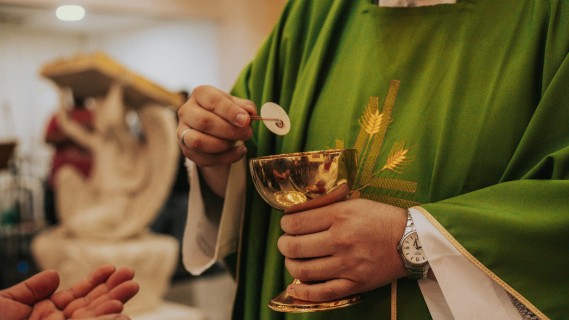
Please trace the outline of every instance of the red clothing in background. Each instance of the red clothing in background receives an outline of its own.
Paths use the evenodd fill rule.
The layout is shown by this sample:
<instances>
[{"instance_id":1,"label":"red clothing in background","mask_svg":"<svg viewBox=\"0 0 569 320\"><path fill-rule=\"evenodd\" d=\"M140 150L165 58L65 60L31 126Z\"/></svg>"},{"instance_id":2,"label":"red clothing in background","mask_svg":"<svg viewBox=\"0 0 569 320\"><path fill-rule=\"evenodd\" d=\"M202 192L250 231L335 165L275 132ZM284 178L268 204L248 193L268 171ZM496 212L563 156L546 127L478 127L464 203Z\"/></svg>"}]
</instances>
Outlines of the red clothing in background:
<instances>
[{"instance_id":1,"label":"red clothing in background","mask_svg":"<svg viewBox=\"0 0 569 320\"><path fill-rule=\"evenodd\" d=\"M55 150L52 161L52 166L48 181L49 187L53 188L53 180L56 172L64 165L72 165L82 173L85 177L89 176L93 160L90 151L79 145L67 136L60 128L55 116L51 118L47 128L45 138L46 142L54 146ZM92 111L77 106L68 112L69 117L74 121L88 128L92 128L93 115Z\"/></svg>"}]
</instances>

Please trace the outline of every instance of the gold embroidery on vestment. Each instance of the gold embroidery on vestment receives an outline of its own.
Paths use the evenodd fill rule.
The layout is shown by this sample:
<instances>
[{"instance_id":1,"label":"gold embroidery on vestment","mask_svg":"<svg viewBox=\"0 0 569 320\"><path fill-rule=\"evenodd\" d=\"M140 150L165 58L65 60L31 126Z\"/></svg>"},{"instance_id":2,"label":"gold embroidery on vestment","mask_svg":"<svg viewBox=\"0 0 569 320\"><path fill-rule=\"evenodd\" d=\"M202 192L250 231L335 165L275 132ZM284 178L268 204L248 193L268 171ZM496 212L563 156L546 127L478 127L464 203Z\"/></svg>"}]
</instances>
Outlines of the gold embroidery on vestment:
<instances>
[{"instance_id":1,"label":"gold embroidery on vestment","mask_svg":"<svg viewBox=\"0 0 569 320\"><path fill-rule=\"evenodd\" d=\"M373 97L369 100L368 105L360 122L363 131L367 137L363 147L360 151L362 155L367 154L368 159L364 162L363 169L359 173L359 180L362 186L368 184L373 177L373 170L383 145L387 129L391 121L392 112L396 99L400 84L400 80L392 80L389 85L388 92L381 112L377 109L379 104L377 98ZM380 114L380 116L374 117L370 120L366 115ZM372 125L378 125L377 131ZM376 107L376 111L371 109ZM360 131L360 136L363 134Z\"/></svg>"},{"instance_id":2,"label":"gold embroidery on vestment","mask_svg":"<svg viewBox=\"0 0 569 320\"><path fill-rule=\"evenodd\" d=\"M420 205L420 203L409 200L383 195L367 193L367 194L362 193L361 196L363 198L391 205L402 208L407 209L414 206Z\"/></svg>"},{"instance_id":3,"label":"gold embroidery on vestment","mask_svg":"<svg viewBox=\"0 0 569 320\"><path fill-rule=\"evenodd\" d=\"M377 178L373 179L369 186L370 187L381 189L386 189L390 190L401 191L409 193L415 193L417 189L417 183L415 182L403 180L388 178Z\"/></svg>"},{"instance_id":4,"label":"gold embroidery on vestment","mask_svg":"<svg viewBox=\"0 0 569 320\"><path fill-rule=\"evenodd\" d=\"M402 174L406 166L414 161L414 156L410 154L411 150L405 146L405 139L395 142L388 155L385 163L376 170L375 168L384 145L386 134L389 126L393 120L392 115L400 85L400 80L391 80L381 111L379 97L370 97L362 115L358 122L360 130L353 147L358 151L360 163L354 186L354 190L360 191L360 197L404 208L420 204L412 201L391 196L375 194L374 189L390 190L414 194L417 190L417 183L400 179L380 177L381 173L389 171L398 174ZM336 139L336 148L344 148L344 142Z\"/></svg>"},{"instance_id":5,"label":"gold embroidery on vestment","mask_svg":"<svg viewBox=\"0 0 569 320\"><path fill-rule=\"evenodd\" d=\"M412 162L412 158L408 154L409 150L404 148L406 142L402 141L400 142L396 142L391 151L388 157L387 162L380 171L389 170L398 173L402 173L403 167L405 167L408 163Z\"/></svg>"}]
</instances>

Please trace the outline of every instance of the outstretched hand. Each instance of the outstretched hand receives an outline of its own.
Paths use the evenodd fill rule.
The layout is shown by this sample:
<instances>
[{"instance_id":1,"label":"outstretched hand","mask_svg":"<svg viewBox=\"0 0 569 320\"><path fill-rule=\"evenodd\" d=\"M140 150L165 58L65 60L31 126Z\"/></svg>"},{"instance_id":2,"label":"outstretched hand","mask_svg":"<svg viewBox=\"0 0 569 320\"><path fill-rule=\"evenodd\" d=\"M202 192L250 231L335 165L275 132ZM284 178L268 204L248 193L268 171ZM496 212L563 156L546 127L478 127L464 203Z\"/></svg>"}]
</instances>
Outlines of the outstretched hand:
<instances>
[{"instance_id":1,"label":"outstretched hand","mask_svg":"<svg viewBox=\"0 0 569 320\"><path fill-rule=\"evenodd\" d=\"M41 272L24 281L4 290L0 290L0 308L2 312L0 320L13 320L28 319L32 320L93 319L101 320L120 319L128 319L128 317L121 314L124 304L138 292L139 288L138 284L134 281L134 270L127 268L116 268L110 265L104 265L95 270L85 279L77 283L70 288L54 293L59 285L59 276L56 271L49 270Z\"/></svg>"}]
</instances>

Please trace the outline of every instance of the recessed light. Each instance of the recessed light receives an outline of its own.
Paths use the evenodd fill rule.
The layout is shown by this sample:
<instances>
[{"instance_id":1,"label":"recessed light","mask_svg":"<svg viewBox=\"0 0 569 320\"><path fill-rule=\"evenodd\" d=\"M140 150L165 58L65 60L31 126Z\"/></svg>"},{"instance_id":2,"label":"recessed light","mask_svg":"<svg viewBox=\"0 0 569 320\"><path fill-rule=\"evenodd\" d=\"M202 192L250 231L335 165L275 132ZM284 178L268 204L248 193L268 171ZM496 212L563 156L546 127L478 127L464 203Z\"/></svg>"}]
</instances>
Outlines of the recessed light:
<instances>
[{"instance_id":1,"label":"recessed light","mask_svg":"<svg viewBox=\"0 0 569 320\"><path fill-rule=\"evenodd\" d=\"M59 20L66 21L79 21L83 19L85 15L85 10L82 6L76 5L62 5L56 9L56 15Z\"/></svg>"}]
</instances>

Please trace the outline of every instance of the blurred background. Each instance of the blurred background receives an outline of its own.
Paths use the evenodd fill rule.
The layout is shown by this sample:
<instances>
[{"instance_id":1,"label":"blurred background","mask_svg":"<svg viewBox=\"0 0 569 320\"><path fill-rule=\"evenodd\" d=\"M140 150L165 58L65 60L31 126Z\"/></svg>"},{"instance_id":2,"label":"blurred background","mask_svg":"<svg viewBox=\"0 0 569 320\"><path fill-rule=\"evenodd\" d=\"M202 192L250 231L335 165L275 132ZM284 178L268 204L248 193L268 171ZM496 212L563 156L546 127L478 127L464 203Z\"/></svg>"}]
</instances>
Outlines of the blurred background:
<instances>
[{"instance_id":1,"label":"blurred background","mask_svg":"<svg viewBox=\"0 0 569 320\"><path fill-rule=\"evenodd\" d=\"M73 22L59 21L54 13L61 0L0 0L0 103L3 120L11 120L9 124L1 124L0 136L15 135L19 138L17 154L27 154L32 148L36 157L45 123L56 107L57 96L50 83L38 75L38 71L43 64L59 57L67 57L76 53L102 50L128 67L173 91L188 90L200 84L212 84L228 91L241 69L254 55L257 49L272 28L284 5L284 0L144 0L130 1L102 0L77 0L76 4L84 6L86 13L84 20Z\"/></svg>"},{"instance_id":2,"label":"blurred background","mask_svg":"<svg viewBox=\"0 0 569 320\"><path fill-rule=\"evenodd\" d=\"M43 187L50 169L53 148L45 143L44 136L49 119L58 108L59 98L53 83L38 74L44 64L59 58L71 57L76 54L103 51L128 68L174 92L187 91L206 83L228 91L241 70L255 54L256 50L270 32L285 4L285 0L146 0L127 1L105 0L0 0L0 254L0 288L4 288L38 272L29 251L30 240L41 230L44 213ZM167 300L195 307L204 312L206 319L225 319L229 317L233 284L222 266L216 266L204 276L193 277L178 270L172 280L172 287L166 296ZM85 17L79 21L60 21L54 11L61 4L81 5L85 10Z\"/></svg>"}]
</instances>

